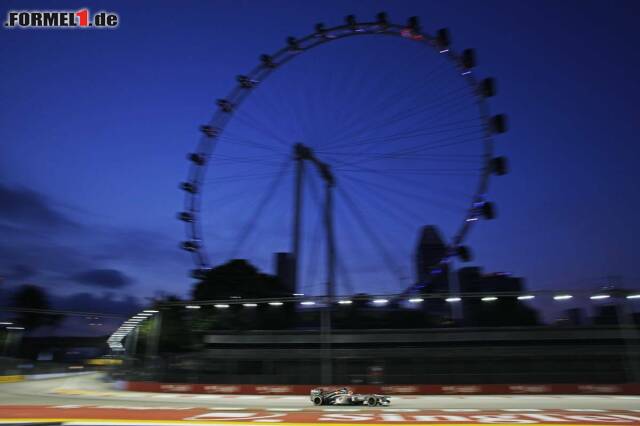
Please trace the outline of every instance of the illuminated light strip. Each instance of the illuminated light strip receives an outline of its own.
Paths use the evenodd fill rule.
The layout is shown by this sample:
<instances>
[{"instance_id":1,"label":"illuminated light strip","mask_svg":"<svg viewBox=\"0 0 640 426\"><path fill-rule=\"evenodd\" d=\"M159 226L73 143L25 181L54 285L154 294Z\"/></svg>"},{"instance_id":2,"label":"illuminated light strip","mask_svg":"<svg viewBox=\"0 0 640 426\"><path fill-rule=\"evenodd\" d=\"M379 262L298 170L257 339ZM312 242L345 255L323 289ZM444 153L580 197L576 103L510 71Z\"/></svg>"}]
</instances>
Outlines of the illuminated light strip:
<instances>
[{"instance_id":1,"label":"illuminated light strip","mask_svg":"<svg viewBox=\"0 0 640 426\"><path fill-rule=\"evenodd\" d=\"M257 307L257 304L255 303L246 303L241 306L248 307Z\"/></svg>"},{"instance_id":2,"label":"illuminated light strip","mask_svg":"<svg viewBox=\"0 0 640 426\"><path fill-rule=\"evenodd\" d=\"M420 303L424 301L424 299L422 298L412 298L408 300L411 303Z\"/></svg>"},{"instance_id":3,"label":"illuminated light strip","mask_svg":"<svg viewBox=\"0 0 640 426\"><path fill-rule=\"evenodd\" d=\"M186 305L185 308L188 309L201 309L201 306L197 305Z\"/></svg>"},{"instance_id":4,"label":"illuminated light strip","mask_svg":"<svg viewBox=\"0 0 640 426\"><path fill-rule=\"evenodd\" d=\"M315 305L315 302L313 301L304 301L300 303L302 305L306 305L310 306L311 305Z\"/></svg>"},{"instance_id":5,"label":"illuminated light strip","mask_svg":"<svg viewBox=\"0 0 640 426\"><path fill-rule=\"evenodd\" d=\"M350 300L340 300L339 299L338 304L344 305L348 305L352 304L352 301Z\"/></svg>"},{"instance_id":6,"label":"illuminated light strip","mask_svg":"<svg viewBox=\"0 0 640 426\"><path fill-rule=\"evenodd\" d=\"M446 298L445 301L451 303L460 302L461 300L461 298L459 297L449 297L451 298Z\"/></svg>"},{"instance_id":7,"label":"illuminated light strip","mask_svg":"<svg viewBox=\"0 0 640 426\"><path fill-rule=\"evenodd\" d=\"M518 295L517 300L530 300L535 298L535 296L533 295L525 295L521 296L519 296Z\"/></svg>"},{"instance_id":8,"label":"illuminated light strip","mask_svg":"<svg viewBox=\"0 0 640 426\"><path fill-rule=\"evenodd\" d=\"M565 295L557 295L552 298L555 300L568 300L572 298L574 296L567 294L563 294Z\"/></svg>"},{"instance_id":9,"label":"illuminated light strip","mask_svg":"<svg viewBox=\"0 0 640 426\"><path fill-rule=\"evenodd\" d=\"M606 294L600 294L596 295L590 296L590 299L593 300L599 300L606 299L610 298L610 295Z\"/></svg>"},{"instance_id":10,"label":"illuminated light strip","mask_svg":"<svg viewBox=\"0 0 640 426\"><path fill-rule=\"evenodd\" d=\"M271 306L281 306L284 304L281 302L269 302L268 304Z\"/></svg>"},{"instance_id":11,"label":"illuminated light strip","mask_svg":"<svg viewBox=\"0 0 640 426\"><path fill-rule=\"evenodd\" d=\"M640 299L640 294L632 294L634 295L629 295L625 297L628 299Z\"/></svg>"},{"instance_id":12,"label":"illuminated light strip","mask_svg":"<svg viewBox=\"0 0 640 426\"><path fill-rule=\"evenodd\" d=\"M374 304L378 304L380 305L388 303L388 300L386 299L376 299L372 301Z\"/></svg>"},{"instance_id":13,"label":"illuminated light strip","mask_svg":"<svg viewBox=\"0 0 640 426\"><path fill-rule=\"evenodd\" d=\"M214 306L215 308L224 309L229 308L229 305L227 304L215 304Z\"/></svg>"},{"instance_id":14,"label":"illuminated light strip","mask_svg":"<svg viewBox=\"0 0 640 426\"><path fill-rule=\"evenodd\" d=\"M498 298L494 296L489 296L481 298L481 301L486 302L490 302L498 300Z\"/></svg>"}]
</instances>

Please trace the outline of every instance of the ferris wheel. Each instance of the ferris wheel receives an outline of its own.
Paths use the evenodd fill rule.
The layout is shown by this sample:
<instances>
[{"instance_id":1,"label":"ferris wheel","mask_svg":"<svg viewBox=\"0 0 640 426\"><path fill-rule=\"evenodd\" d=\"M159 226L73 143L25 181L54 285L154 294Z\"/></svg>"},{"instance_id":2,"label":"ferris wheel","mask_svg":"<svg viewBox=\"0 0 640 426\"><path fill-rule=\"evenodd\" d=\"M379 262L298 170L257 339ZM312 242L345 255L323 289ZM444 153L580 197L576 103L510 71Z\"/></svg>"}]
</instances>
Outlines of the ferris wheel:
<instances>
[{"instance_id":1,"label":"ferris wheel","mask_svg":"<svg viewBox=\"0 0 640 426\"><path fill-rule=\"evenodd\" d=\"M196 265L191 276L202 280L212 266L241 256L268 270L272 252L289 252L293 261L294 281L299 291L318 292L318 281L327 282L326 293L348 292L365 283L379 293L392 292L412 283L412 252L417 231L425 224L435 224L443 230L447 245L440 262L456 257L466 262L472 256L464 241L477 220L495 218L495 206L487 197L490 178L507 173L506 158L494 154L494 137L506 131L506 116L490 114L488 100L497 93L494 78L477 78L475 50L454 51L446 28L431 34L423 31L416 16L401 24L392 24L383 12L372 22L360 22L351 14L344 24L330 28L318 23L312 33L303 37L287 37L285 46L271 54L262 54L256 67L239 76L228 96L219 99L210 121L200 127L201 135L195 151L188 155L190 165L187 179L179 186L185 193L184 210L177 216L186 224L187 239L180 246L192 254Z\"/></svg>"}]
</instances>

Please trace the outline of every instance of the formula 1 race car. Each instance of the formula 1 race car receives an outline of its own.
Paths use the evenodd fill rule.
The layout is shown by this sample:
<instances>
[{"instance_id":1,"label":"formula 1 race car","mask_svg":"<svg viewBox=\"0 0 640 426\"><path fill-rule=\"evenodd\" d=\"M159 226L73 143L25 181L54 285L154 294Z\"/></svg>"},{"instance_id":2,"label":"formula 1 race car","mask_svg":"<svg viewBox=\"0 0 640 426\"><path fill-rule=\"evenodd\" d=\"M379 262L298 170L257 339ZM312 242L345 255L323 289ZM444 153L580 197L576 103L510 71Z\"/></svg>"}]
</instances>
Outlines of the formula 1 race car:
<instances>
[{"instance_id":1,"label":"formula 1 race car","mask_svg":"<svg viewBox=\"0 0 640 426\"><path fill-rule=\"evenodd\" d=\"M316 405L363 405L374 406L379 405L386 406L390 405L390 400L389 396L376 394L355 394L346 388L338 388L329 390L320 388L310 390L310 400Z\"/></svg>"}]
</instances>

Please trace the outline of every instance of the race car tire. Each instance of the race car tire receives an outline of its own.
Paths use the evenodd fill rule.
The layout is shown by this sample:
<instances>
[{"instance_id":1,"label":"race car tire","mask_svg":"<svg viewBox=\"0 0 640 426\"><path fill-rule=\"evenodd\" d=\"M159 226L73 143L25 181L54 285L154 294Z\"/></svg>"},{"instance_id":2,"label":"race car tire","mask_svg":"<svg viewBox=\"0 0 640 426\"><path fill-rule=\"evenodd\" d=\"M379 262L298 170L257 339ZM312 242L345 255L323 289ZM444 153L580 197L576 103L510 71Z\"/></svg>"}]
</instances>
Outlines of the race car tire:
<instances>
[{"instance_id":1,"label":"race car tire","mask_svg":"<svg viewBox=\"0 0 640 426\"><path fill-rule=\"evenodd\" d=\"M319 396L315 396L313 400L314 405L318 406L323 405L323 398Z\"/></svg>"},{"instance_id":2,"label":"race car tire","mask_svg":"<svg viewBox=\"0 0 640 426\"><path fill-rule=\"evenodd\" d=\"M377 398L373 397L369 397L367 400L367 404L370 406L376 406L377 404Z\"/></svg>"}]
</instances>

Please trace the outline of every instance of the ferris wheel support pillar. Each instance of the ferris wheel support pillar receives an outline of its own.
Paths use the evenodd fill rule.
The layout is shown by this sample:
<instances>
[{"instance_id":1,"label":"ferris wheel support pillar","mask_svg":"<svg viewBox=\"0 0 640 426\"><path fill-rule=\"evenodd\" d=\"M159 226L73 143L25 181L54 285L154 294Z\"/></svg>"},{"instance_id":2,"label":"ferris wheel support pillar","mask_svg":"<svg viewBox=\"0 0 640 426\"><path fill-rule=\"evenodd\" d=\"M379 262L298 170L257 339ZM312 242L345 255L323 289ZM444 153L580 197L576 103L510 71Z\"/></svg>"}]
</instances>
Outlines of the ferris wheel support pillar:
<instances>
[{"instance_id":1,"label":"ferris wheel support pillar","mask_svg":"<svg viewBox=\"0 0 640 426\"><path fill-rule=\"evenodd\" d=\"M321 314L321 332L323 352L322 367L322 384L327 385L331 385L333 380L332 363L331 336L332 332L331 316L335 291L335 265L336 261L335 248L333 218L333 192L334 180L327 165L323 163L319 163L320 170L325 180L325 195L324 216L326 236L327 256L327 276L326 299L326 305Z\"/></svg>"},{"instance_id":2,"label":"ferris wheel support pillar","mask_svg":"<svg viewBox=\"0 0 640 426\"><path fill-rule=\"evenodd\" d=\"M302 188L304 173L304 162L308 155L308 148L297 142L294 146L294 158L296 162L294 198L293 227L291 277L292 281L293 293L298 293L298 263L300 251L300 240L302 221Z\"/></svg>"}]
</instances>

